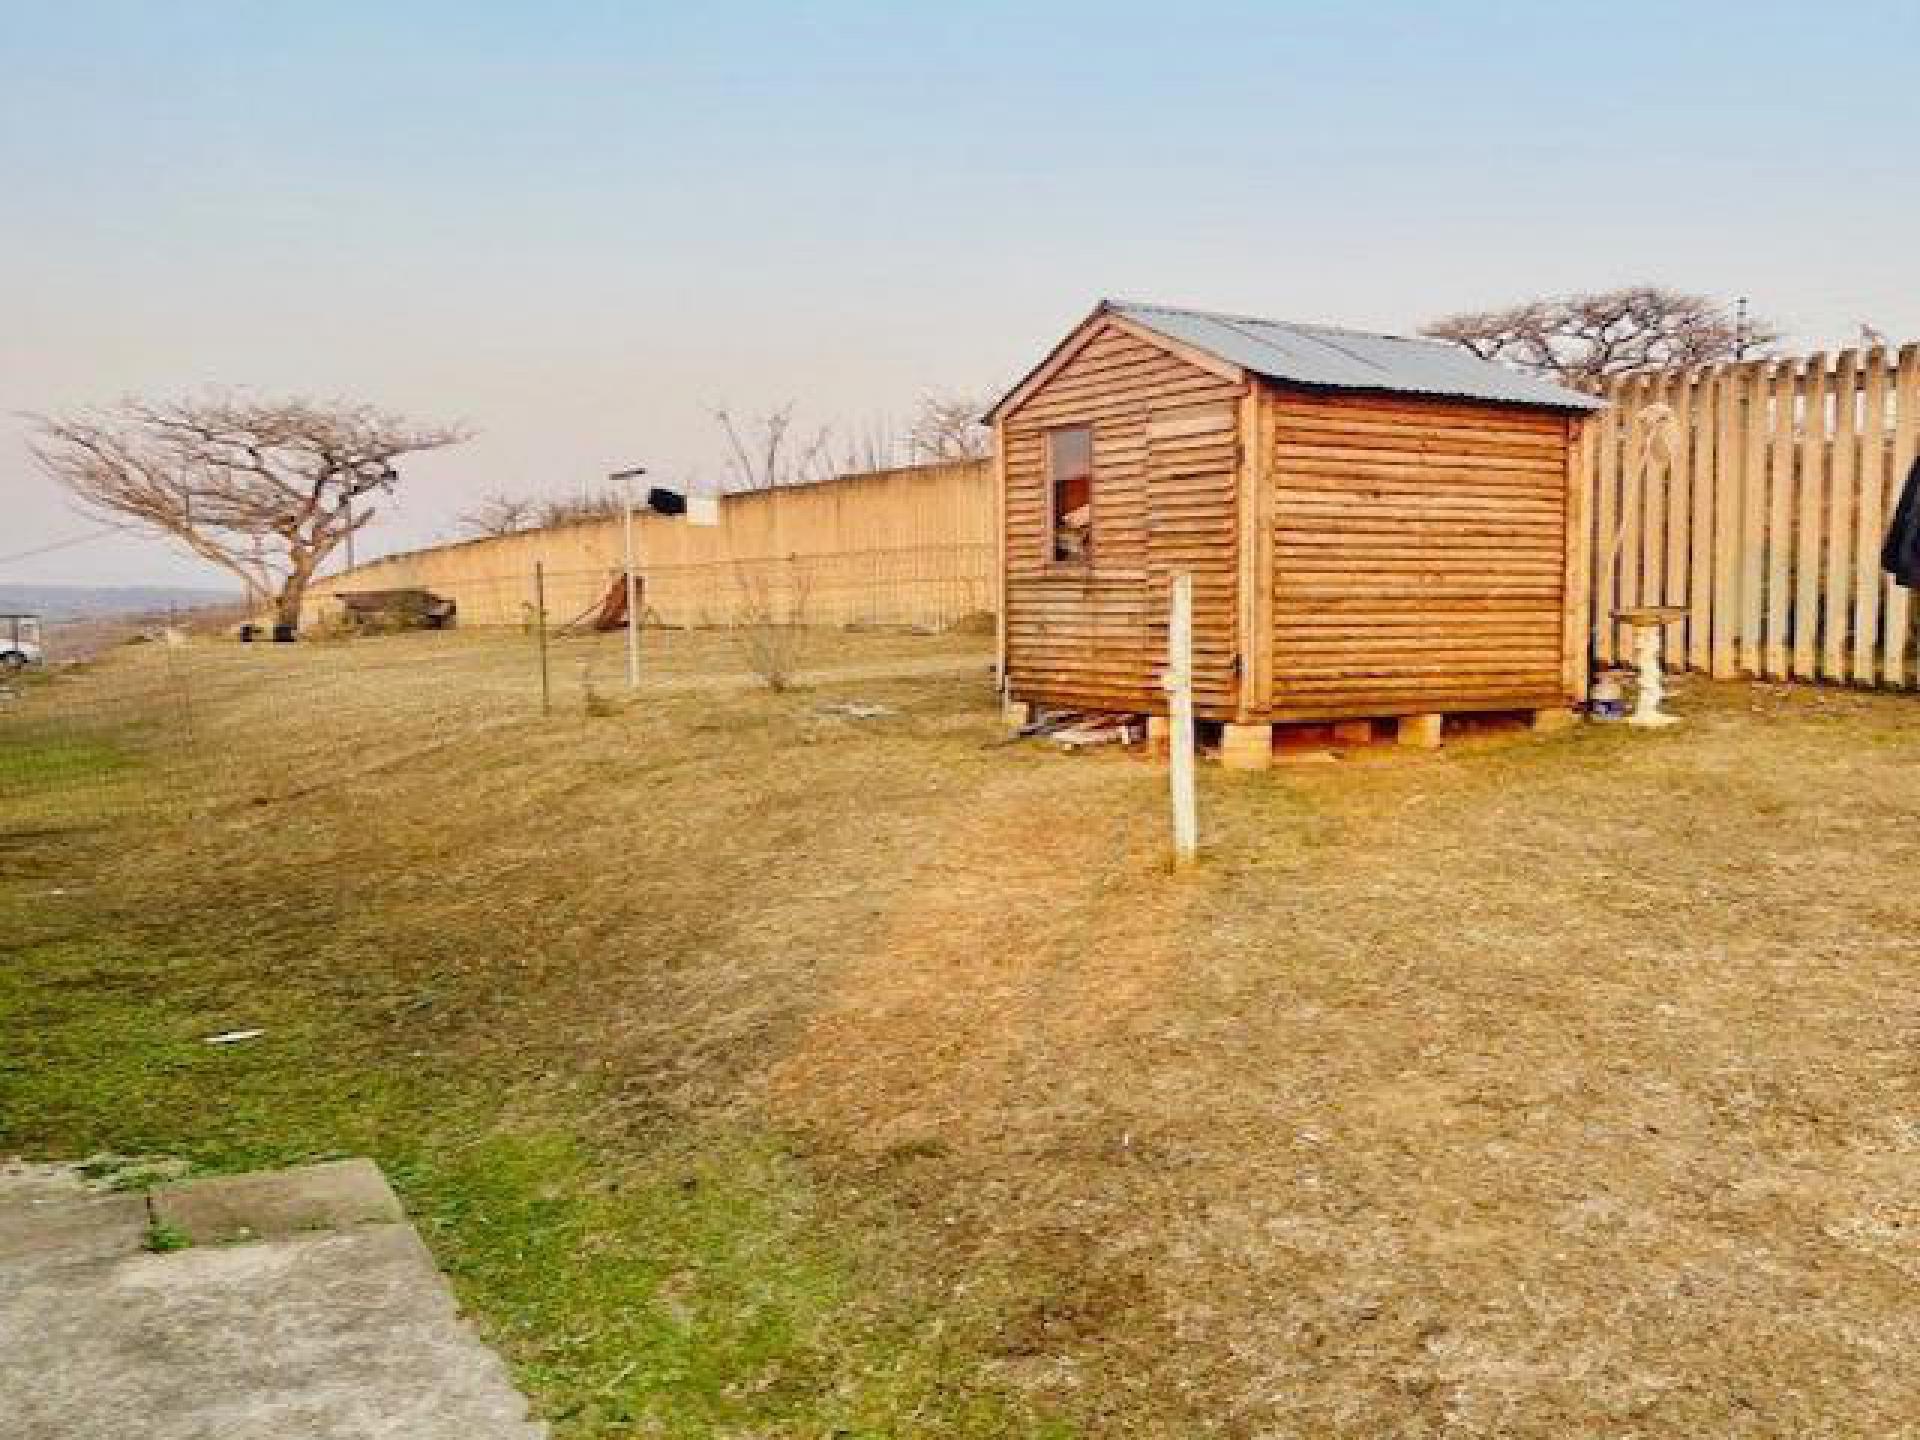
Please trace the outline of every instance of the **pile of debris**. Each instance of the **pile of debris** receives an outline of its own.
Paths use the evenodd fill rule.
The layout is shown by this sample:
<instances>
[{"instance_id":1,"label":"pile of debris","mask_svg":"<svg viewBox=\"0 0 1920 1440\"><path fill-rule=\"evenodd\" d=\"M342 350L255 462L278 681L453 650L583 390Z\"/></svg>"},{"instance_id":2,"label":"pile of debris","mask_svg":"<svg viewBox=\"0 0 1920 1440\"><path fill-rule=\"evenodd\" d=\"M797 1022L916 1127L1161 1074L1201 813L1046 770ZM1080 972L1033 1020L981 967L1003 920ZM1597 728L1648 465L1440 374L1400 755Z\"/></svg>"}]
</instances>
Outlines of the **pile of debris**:
<instances>
[{"instance_id":1,"label":"pile of debris","mask_svg":"<svg viewBox=\"0 0 1920 1440\"><path fill-rule=\"evenodd\" d=\"M457 619L457 602L419 587L383 590L338 593L335 598L340 604L343 622L351 628L364 631L439 630L453 628Z\"/></svg>"},{"instance_id":2,"label":"pile of debris","mask_svg":"<svg viewBox=\"0 0 1920 1440\"><path fill-rule=\"evenodd\" d=\"M1109 744L1131 745L1145 740L1145 724L1142 718L1133 714L1097 711L1053 711L1042 713L1016 733L1016 739L1046 738L1066 749L1080 749Z\"/></svg>"}]
</instances>

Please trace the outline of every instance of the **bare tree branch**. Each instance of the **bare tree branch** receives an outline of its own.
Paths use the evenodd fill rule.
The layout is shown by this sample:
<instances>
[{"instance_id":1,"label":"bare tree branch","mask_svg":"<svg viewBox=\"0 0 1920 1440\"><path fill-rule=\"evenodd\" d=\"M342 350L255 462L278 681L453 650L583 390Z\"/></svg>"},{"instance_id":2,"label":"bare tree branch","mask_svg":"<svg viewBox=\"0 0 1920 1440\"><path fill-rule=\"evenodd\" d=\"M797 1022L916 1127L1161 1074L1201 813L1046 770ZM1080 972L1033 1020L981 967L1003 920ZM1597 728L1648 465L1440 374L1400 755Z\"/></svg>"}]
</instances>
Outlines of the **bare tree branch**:
<instances>
[{"instance_id":1,"label":"bare tree branch","mask_svg":"<svg viewBox=\"0 0 1920 1440\"><path fill-rule=\"evenodd\" d=\"M60 417L32 416L32 449L42 468L92 512L161 534L241 578L255 604L271 604L280 623L297 625L306 590L319 568L350 533L364 527L376 513L368 497L391 492L400 480L393 463L400 456L450 445L467 438L464 429L419 426L370 406L354 403L218 398L170 401L127 400L115 408Z\"/></svg>"},{"instance_id":2,"label":"bare tree branch","mask_svg":"<svg viewBox=\"0 0 1920 1440\"><path fill-rule=\"evenodd\" d=\"M485 497L474 509L457 517L459 526L469 534L481 537L498 537L512 534L534 527L539 521L539 502L529 499L496 494Z\"/></svg>"},{"instance_id":3,"label":"bare tree branch","mask_svg":"<svg viewBox=\"0 0 1920 1440\"><path fill-rule=\"evenodd\" d=\"M979 418L987 406L975 396L928 395L921 400L909 434L910 449L915 460L923 462L979 460L991 454L992 432Z\"/></svg>"},{"instance_id":4,"label":"bare tree branch","mask_svg":"<svg viewBox=\"0 0 1920 1440\"><path fill-rule=\"evenodd\" d=\"M743 422L724 404L712 407L713 416L723 435L728 450L727 469L735 489L759 491L829 479L834 473L831 455L832 432L826 427L803 433L795 429L795 405L791 401Z\"/></svg>"},{"instance_id":5,"label":"bare tree branch","mask_svg":"<svg viewBox=\"0 0 1920 1440\"><path fill-rule=\"evenodd\" d=\"M870 473L892 469L899 463L900 444L885 420L876 419L855 430L846 430L841 433L834 452L827 457L829 474L853 474Z\"/></svg>"},{"instance_id":6,"label":"bare tree branch","mask_svg":"<svg viewBox=\"0 0 1920 1440\"><path fill-rule=\"evenodd\" d=\"M565 497L519 497L499 493L486 497L473 509L458 517L458 524L469 534L481 537L496 537L534 529L546 529L620 517L624 511L624 499L618 491L596 491Z\"/></svg>"},{"instance_id":7,"label":"bare tree branch","mask_svg":"<svg viewBox=\"0 0 1920 1440\"><path fill-rule=\"evenodd\" d=\"M621 494L615 491L585 492L573 497L547 499L537 502L535 513L537 528L550 528L618 517L624 513L625 503Z\"/></svg>"}]
</instances>

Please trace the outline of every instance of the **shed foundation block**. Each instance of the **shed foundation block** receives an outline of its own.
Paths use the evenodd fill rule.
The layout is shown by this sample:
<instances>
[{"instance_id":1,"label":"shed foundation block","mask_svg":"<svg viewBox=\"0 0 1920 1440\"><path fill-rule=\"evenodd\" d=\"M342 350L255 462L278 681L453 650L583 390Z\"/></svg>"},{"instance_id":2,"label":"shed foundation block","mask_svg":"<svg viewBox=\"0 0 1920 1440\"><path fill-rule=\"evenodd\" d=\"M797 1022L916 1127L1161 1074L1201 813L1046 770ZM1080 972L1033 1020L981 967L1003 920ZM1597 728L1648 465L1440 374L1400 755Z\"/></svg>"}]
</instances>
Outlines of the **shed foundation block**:
<instances>
[{"instance_id":1,"label":"shed foundation block","mask_svg":"<svg viewBox=\"0 0 1920 1440\"><path fill-rule=\"evenodd\" d=\"M1576 723L1576 716L1569 707L1552 707L1533 711L1531 718L1531 727L1535 732L1548 733L1559 732L1570 728Z\"/></svg>"},{"instance_id":2,"label":"shed foundation block","mask_svg":"<svg viewBox=\"0 0 1920 1440\"><path fill-rule=\"evenodd\" d=\"M1269 724L1229 724L1222 726L1221 761L1225 768L1240 770L1264 770L1273 764L1273 727Z\"/></svg>"},{"instance_id":3,"label":"shed foundation block","mask_svg":"<svg viewBox=\"0 0 1920 1440\"><path fill-rule=\"evenodd\" d=\"M1146 743L1148 750L1152 755L1165 757L1171 750L1172 724L1169 716L1149 714L1146 718Z\"/></svg>"},{"instance_id":4,"label":"shed foundation block","mask_svg":"<svg viewBox=\"0 0 1920 1440\"><path fill-rule=\"evenodd\" d=\"M1440 712L1400 716L1397 721L1396 732L1397 743L1402 746L1425 749L1438 749L1442 744L1443 716Z\"/></svg>"},{"instance_id":5,"label":"shed foundation block","mask_svg":"<svg viewBox=\"0 0 1920 1440\"><path fill-rule=\"evenodd\" d=\"M1009 730L1017 730L1032 722L1033 708L1029 703L1010 699L1002 699L1002 721Z\"/></svg>"}]
</instances>

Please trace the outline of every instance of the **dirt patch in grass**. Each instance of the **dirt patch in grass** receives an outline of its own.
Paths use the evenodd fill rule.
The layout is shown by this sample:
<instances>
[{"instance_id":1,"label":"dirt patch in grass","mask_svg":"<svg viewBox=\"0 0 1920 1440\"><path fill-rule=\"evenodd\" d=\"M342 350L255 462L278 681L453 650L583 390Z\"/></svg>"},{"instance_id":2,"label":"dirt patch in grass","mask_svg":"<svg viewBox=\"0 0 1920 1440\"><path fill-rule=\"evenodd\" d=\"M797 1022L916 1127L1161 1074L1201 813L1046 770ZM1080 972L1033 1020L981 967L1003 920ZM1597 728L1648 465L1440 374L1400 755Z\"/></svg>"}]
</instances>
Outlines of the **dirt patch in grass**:
<instances>
[{"instance_id":1,"label":"dirt patch in grass","mask_svg":"<svg viewBox=\"0 0 1920 1440\"><path fill-rule=\"evenodd\" d=\"M1101 1062L1124 1051L1131 1026L1160 1010L1177 974L1182 926L1201 887L1168 874L1159 832L1112 799L1151 784L1151 773L1133 760L1018 756L987 761L967 811L926 834L866 951L832 977L806 1026L769 1073L771 1096L784 1113L801 1119L832 1118L863 1150L890 1151L930 1136L948 1145L976 1139L1037 1102L1072 1109L1099 1087L1103 1062L1079 1072L1061 1089L1055 1072L1064 1056Z\"/></svg>"},{"instance_id":2,"label":"dirt patch in grass","mask_svg":"<svg viewBox=\"0 0 1920 1440\"><path fill-rule=\"evenodd\" d=\"M1895 1434L1912 1427L1920 1236L1913 896L1920 712L1912 698L1687 683L1680 731L1486 736L1425 756L1381 748L1332 765L1204 776L1205 863L1188 875L1165 869L1162 772L1138 758L1000 748L977 652L950 638L827 637L812 687L776 697L744 685L722 644L686 637L678 672L609 715L566 704L542 720L517 639L408 637L323 648L196 678L191 748L133 744L140 795L117 773L67 796L0 799L0 826L19 836L84 810L101 829L48 840L58 866L0 872L0 1141L38 1152L165 1151L220 1168L355 1149L388 1163L472 1302L566 1434L969 1435L1045 1433L1050 1418L1094 1436ZM95 712L155 694L136 654L75 683ZM207 1049L199 1036L257 1023L264 1044ZM888 707L869 720L826 713L849 697Z\"/></svg>"}]
</instances>

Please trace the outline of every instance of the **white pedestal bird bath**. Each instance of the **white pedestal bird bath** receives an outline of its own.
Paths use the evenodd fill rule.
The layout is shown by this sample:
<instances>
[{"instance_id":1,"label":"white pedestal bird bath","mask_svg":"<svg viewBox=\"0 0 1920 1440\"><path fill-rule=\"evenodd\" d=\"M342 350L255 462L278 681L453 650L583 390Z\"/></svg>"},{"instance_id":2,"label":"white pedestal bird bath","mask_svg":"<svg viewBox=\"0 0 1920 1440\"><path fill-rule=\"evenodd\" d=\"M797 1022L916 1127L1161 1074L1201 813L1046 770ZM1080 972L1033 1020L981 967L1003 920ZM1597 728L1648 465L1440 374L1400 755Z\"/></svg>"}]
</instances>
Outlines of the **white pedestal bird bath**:
<instances>
[{"instance_id":1,"label":"white pedestal bird bath","mask_svg":"<svg viewBox=\"0 0 1920 1440\"><path fill-rule=\"evenodd\" d=\"M1666 727L1679 723L1679 718L1663 711L1661 706L1666 694L1662 662L1662 633L1665 627L1685 619L1689 611L1682 606L1641 606L1615 610L1614 618L1626 624L1631 630L1637 677L1636 705L1626 721L1630 725L1646 728Z\"/></svg>"},{"instance_id":2,"label":"white pedestal bird bath","mask_svg":"<svg viewBox=\"0 0 1920 1440\"><path fill-rule=\"evenodd\" d=\"M1640 728L1661 728L1679 723L1679 719L1661 709L1666 692L1662 662L1662 642L1664 629L1688 617L1686 606L1657 603L1626 603L1612 610L1612 619L1629 627L1638 681L1636 703L1627 723ZM1627 420L1627 456L1622 478L1624 501L1645 509L1649 470L1657 448L1665 452L1664 480L1671 484L1671 463L1678 427L1673 410L1662 402L1643 407ZM1627 528L1622 524L1613 538L1602 595L1614 594L1619 578L1619 559ZM1668 577L1662 572L1659 579L1641 591L1642 602L1655 589L1664 602Z\"/></svg>"}]
</instances>

